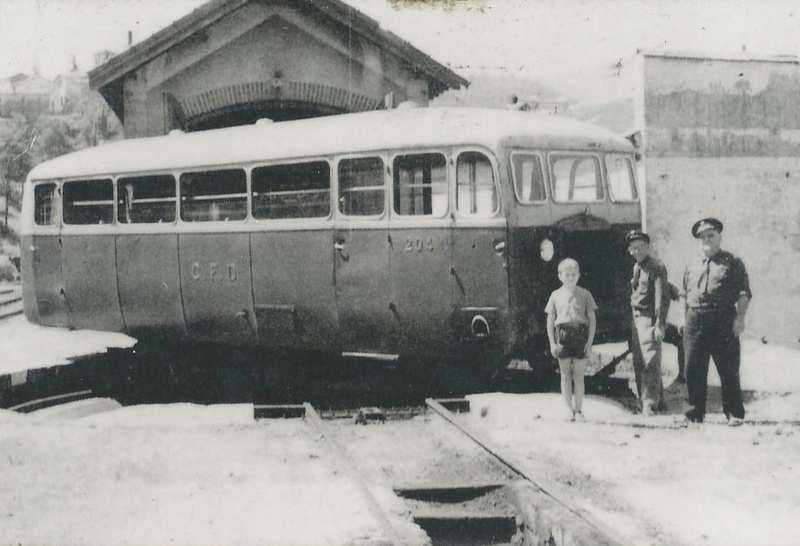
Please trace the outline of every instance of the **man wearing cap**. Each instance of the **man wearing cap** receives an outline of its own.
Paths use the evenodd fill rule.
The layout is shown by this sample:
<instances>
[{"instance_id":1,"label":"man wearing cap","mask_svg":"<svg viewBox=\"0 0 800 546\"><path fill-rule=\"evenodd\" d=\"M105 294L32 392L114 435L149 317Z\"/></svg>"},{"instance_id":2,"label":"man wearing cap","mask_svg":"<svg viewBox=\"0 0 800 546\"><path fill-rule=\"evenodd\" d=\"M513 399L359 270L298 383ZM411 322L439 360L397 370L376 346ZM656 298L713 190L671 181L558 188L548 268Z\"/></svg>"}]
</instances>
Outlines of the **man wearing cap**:
<instances>
[{"instance_id":1,"label":"man wearing cap","mask_svg":"<svg viewBox=\"0 0 800 546\"><path fill-rule=\"evenodd\" d=\"M745 329L745 315L752 296L747 271L742 261L731 253L721 250L721 233L724 225L717 218L705 218L695 223L692 228L692 234L699 242L703 254L688 264L684 275L681 296L685 311L684 344L689 402L692 407L685 415L688 420L702 423L706 409L707 385L709 357L713 357L721 382L724 412L730 425L735 426L741 424L745 414L742 399L739 374L740 362L740 349L739 336Z\"/></svg>"},{"instance_id":2,"label":"man wearing cap","mask_svg":"<svg viewBox=\"0 0 800 546\"><path fill-rule=\"evenodd\" d=\"M631 283L632 334L631 341L635 378L644 416L649 416L663 405L663 387L661 373L661 343L664 338L667 315L670 303L669 289L666 267L651 255L650 246L650 236L639 230L632 230L626 236L628 251L635 260Z\"/></svg>"}]
</instances>

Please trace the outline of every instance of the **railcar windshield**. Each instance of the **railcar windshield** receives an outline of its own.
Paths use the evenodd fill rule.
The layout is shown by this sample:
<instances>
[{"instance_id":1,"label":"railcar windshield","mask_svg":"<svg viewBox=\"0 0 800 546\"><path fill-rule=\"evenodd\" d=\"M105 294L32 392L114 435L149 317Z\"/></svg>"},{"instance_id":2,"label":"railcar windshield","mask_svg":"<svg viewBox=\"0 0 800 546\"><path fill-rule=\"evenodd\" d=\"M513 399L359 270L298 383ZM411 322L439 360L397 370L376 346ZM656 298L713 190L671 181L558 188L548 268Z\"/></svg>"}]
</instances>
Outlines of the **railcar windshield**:
<instances>
[{"instance_id":1,"label":"railcar windshield","mask_svg":"<svg viewBox=\"0 0 800 546\"><path fill-rule=\"evenodd\" d=\"M550 155L550 167L553 197L556 202L592 202L604 200L604 193L599 159L596 155L582 154L568 154L556 153Z\"/></svg>"},{"instance_id":2,"label":"railcar windshield","mask_svg":"<svg viewBox=\"0 0 800 546\"><path fill-rule=\"evenodd\" d=\"M608 183L610 196L612 200L616 202L623 201L635 201L638 197L633 164L629 156L618 154L607 154L605 160L608 177Z\"/></svg>"},{"instance_id":3,"label":"railcar windshield","mask_svg":"<svg viewBox=\"0 0 800 546\"><path fill-rule=\"evenodd\" d=\"M522 203L540 203L547 200L545 175L541 155L534 153L512 153L512 164L515 192L518 200Z\"/></svg>"}]
</instances>

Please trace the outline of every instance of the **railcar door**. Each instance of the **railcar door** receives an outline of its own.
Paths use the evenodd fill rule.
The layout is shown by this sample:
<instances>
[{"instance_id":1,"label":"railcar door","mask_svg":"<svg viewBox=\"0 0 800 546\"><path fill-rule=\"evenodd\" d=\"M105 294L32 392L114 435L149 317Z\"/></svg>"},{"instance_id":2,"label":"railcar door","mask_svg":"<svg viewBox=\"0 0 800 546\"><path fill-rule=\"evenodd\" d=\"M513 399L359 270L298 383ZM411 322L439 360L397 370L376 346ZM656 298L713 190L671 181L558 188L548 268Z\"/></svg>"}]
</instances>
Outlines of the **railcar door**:
<instances>
[{"instance_id":1,"label":"railcar door","mask_svg":"<svg viewBox=\"0 0 800 546\"><path fill-rule=\"evenodd\" d=\"M337 313L333 264L333 238L331 216L331 168L327 160L308 161L255 167L252 171L252 207L257 226L251 235L254 302L260 343L265 345L329 351L338 350Z\"/></svg>"},{"instance_id":2,"label":"railcar door","mask_svg":"<svg viewBox=\"0 0 800 546\"><path fill-rule=\"evenodd\" d=\"M78 329L93 329L120 332L124 330L119 302L117 283L114 214L114 193L112 179L69 180L63 184L63 225L61 234L62 248L62 272L64 283L64 295L70 318L70 325Z\"/></svg>"},{"instance_id":3,"label":"railcar door","mask_svg":"<svg viewBox=\"0 0 800 546\"><path fill-rule=\"evenodd\" d=\"M189 337L194 340L239 344L252 344L257 340L253 306L250 261L250 243L245 220L247 213L246 175L243 169L224 169L181 174L180 180L180 215L182 224L178 242L180 258L180 271L184 313Z\"/></svg>"},{"instance_id":4,"label":"railcar door","mask_svg":"<svg viewBox=\"0 0 800 546\"><path fill-rule=\"evenodd\" d=\"M431 357L446 350L445 340L451 336L448 327L452 309L451 272L451 221L449 215L449 188L446 154L437 151L400 154L392 159L392 217L390 231L390 243L392 278L392 306L399 329L400 354Z\"/></svg>"},{"instance_id":5,"label":"railcar door","mask_svg":"<svg viewBox=\"0 0 800 546\"><path fill-rule=\"evenodd\" d=\"M25 211L25 221L32 221L30 237L21 241L21 272L23 279L23 301L26 317L32 322L48 326L61 327L69 327L66 303L62 293L63 286L60 229L61 219L60 190L53 181L33 185L33 211Z\"/></svg>"},{"instance_id":6,"label":"railcar door","mask_svg":"<svg viewBox=\"0 0 800 546\"><path fill-rule=\"evenodd\" d=\"M455 311L454 322L456 339L467 338L493 348L503 353L507 350L509 309L508 280L505 253L507 241L507 223L503 215L499 196L496 164L487 153L481 151L463 150L455 156L456 178L456 210L454 215L452 272Z\"/></svg>"},{"instance_id":7,"label":"railcar door","mask_svg":"<svg viewBox=\"0 0 800 546\"><path fill-rule=\"evenodd\" d=\"M386 163L382 156L343 158L337 163L338 183L338 218L334 235L334 250L335 276L341 350L346 355L368 356L387 360L398 358L397 326L391 303L391 281L389 261L389 236L386 203L385 177Z\"/></svg>"},{"instance_id":8,"label":"railcar door","mask_svg":"<svg viewBox=\"0 0 800 546\"><path fill-rule=\"evenodd\" d=\"M118 220L119 232L116 243L119 298L126 330L132 337L143 338L181 339L186 337L182 302L179 270L178 237L175 227L177 216L177 191L175 177L169 174L121 177L117 181Z\"/></svg>"}]
</instances>

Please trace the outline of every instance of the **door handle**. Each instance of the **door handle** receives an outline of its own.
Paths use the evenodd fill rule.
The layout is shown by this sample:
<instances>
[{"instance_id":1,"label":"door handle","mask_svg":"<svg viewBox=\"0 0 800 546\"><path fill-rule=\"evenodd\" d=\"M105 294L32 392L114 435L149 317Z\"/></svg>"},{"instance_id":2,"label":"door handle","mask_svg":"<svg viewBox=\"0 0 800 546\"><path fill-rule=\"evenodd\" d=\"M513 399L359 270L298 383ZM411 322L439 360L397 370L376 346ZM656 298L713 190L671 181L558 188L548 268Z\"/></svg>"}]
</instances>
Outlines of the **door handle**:
<instances>
[{"instance_id":1,"label":"door handle","mask_svg":"<svg viewBox=\"0 0 800 546\"><path fill-rule=\"evenodd\" d=\"M334 244L334 249L338 251L342 259L342 260L347 261L349 260L349 256L347 252L345 250L345 245L343 241L336 241Z\"/></svg>"}]
</instances>

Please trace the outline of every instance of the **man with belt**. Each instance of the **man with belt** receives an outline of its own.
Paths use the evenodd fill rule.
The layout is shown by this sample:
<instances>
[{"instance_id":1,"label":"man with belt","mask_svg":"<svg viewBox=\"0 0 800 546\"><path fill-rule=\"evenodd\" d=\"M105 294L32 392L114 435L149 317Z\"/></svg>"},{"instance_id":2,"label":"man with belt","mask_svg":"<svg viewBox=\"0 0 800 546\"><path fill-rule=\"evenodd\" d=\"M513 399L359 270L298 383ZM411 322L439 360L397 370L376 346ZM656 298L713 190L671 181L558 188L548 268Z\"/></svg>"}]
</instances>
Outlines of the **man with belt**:
<instances>
[{"instance_id":1,"label":"man with belt","mask_svg":"<svg viewBox=\"0 0 800 546\"><path fill-rule=\"evenodd\" d=\"M703 254L688 264L684 275L681 296L685 311L684 344L689 402L692 407L684 416L691 422L703 422L706 409L707 383L709 356L713 359L721 381L723 410L731 426L741 425L745 414L742 399L739 374L740 362L740 349L739 336L745 329L745 315L752 296L747 272L742 261L731 253L721 250L721 233L724 225L716 218L705 218L695 223L692 228L692 234L699 242Z\"/></svg>"},{"instance_id":2,"label":"man with belt","mask_svg":"<svg viewBox=\"0 0 800 546\"><path fill-rule=\"evenodd\" d=\"M636 384L642 406L642 415L648 416L662 408L663 403L663 386L661 374L661 343L665 335L666 320L670 302L670 293L665 266L650 254L650 236L639 230L631 230L626 237L629 252L635 260L631 284L632 333L631 344Z\"/></svg>"}]
</instances>

